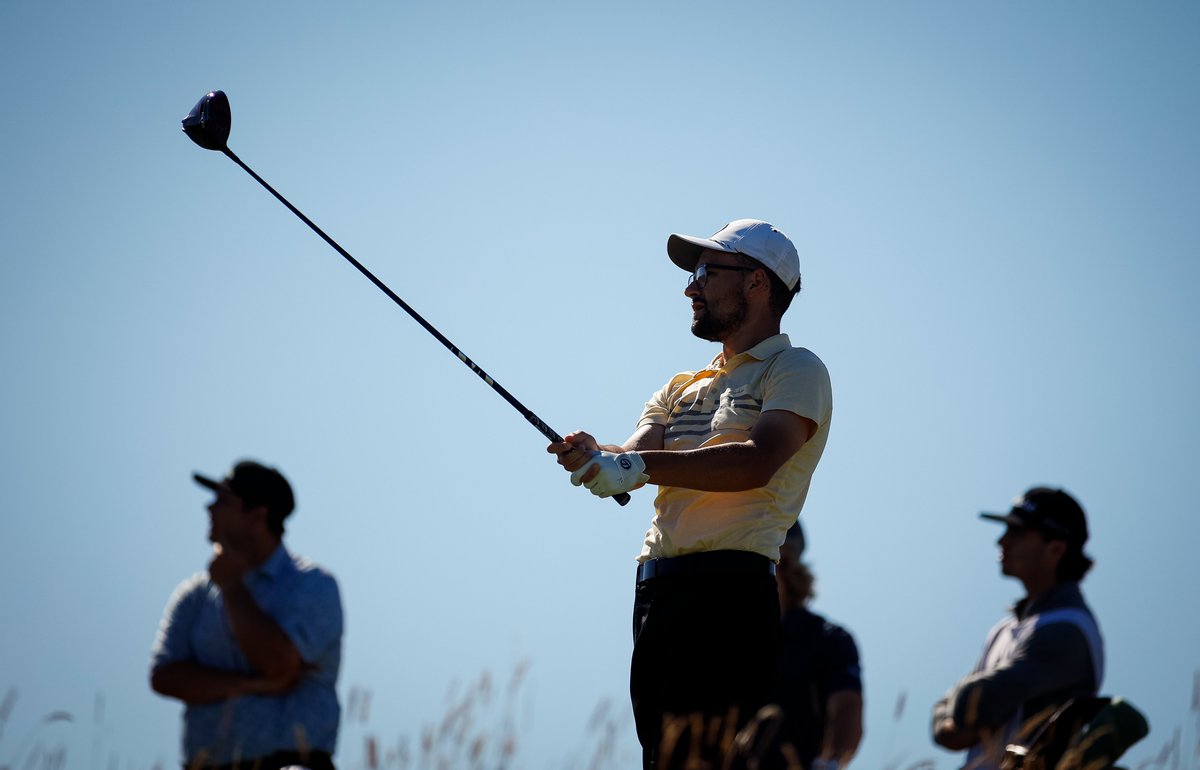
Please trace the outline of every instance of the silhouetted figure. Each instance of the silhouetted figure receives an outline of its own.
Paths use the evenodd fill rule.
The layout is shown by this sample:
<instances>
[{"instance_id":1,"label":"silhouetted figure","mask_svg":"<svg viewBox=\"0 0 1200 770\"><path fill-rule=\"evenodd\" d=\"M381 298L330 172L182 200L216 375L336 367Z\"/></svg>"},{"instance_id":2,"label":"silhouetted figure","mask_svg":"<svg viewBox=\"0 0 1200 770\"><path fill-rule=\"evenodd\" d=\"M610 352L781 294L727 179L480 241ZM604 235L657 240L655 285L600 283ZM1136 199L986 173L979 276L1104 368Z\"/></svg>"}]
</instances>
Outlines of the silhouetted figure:
<instances>
[{"instance_id":1,"label":"silhouetted figure","mask_svg":"<svg viewBox=\"0 0 1200 770\"><path fill-rule=\"evenodd\" d=\"M195 474L196 482L217 494L208 508L213 556L207 570L182 582L168 603L152 652L151 686L156 692L184 702L183 765L189 769L242 767L246 770L275 770L292 764L319 770L331 770L340 714L335 688L341 658L342 610L337 583L324 569L288 552L282 542L285 521L295 503L290 485L278 471L251 461L241 461L220 482Z\"/></svg>"},{"instance_id":2,"label":"silhouetted figure","mask_svg":"<svg viewBox=\"0 0 1200 770\"><path fill-rule=\"evenodd\" d=\"M985 518L1008 524L999 542L1001 573L1022 581L1027 595L1014 606L1012 613L992 629L974 671L955 685L933 708L932 729L934 742L950 750L969 750L965 766L977 770L998 769L1007 745L1016 739L1022 726L1044 719L1073 698L1097 695L1103 675L1103 643L1099 628L1081 593L1079 584L1094 562L1082 552L1088 536L1085 514L1077 502L1064 491L1037 486L1016 499L1008 514L980 514Z\"/></svg>"},{"instance_id":3,"label":"silhouetted figure","mask_svg":"<svg viewBox=\"0 0 1200 770\"><path fill-rule=\"evenodd\" d=\"M863 736L863 691L859 653L852 635L845 629L810 611L807 605L813 597L813 575L802 559L806 540L798 522L788 532L781 550L776 574L782 608L778 703L785 715L780 739L794 746L802 767L808 770L844 768L855 754Z\"/></svg>"}]
</instances>

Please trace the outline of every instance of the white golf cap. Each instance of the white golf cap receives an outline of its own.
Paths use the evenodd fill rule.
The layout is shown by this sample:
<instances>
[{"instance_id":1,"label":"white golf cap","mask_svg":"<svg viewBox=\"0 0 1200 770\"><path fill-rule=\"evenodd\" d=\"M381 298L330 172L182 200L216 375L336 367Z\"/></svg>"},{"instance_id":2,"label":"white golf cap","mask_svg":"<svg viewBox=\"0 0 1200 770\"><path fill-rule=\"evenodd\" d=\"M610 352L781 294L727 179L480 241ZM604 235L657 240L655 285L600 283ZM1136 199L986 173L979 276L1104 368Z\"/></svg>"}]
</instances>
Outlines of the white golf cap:
<instances>
[{"instance_id":1,"label":"white golf cap","mask_svg":"<svg viewBox=\"0 0 1200 770\"><path fill-rule=\"evenodd\" d=\"M800 277L799 256L794 244L784 233L765 221L750 219L739 219L729 223L709 238L671 234L667 242L667 253L671 260L678 266L689 272L695 271L702 250L706 249L743 254L758 261L777 275L789 289L796 290Z\"/></svg>"}]
</instances>

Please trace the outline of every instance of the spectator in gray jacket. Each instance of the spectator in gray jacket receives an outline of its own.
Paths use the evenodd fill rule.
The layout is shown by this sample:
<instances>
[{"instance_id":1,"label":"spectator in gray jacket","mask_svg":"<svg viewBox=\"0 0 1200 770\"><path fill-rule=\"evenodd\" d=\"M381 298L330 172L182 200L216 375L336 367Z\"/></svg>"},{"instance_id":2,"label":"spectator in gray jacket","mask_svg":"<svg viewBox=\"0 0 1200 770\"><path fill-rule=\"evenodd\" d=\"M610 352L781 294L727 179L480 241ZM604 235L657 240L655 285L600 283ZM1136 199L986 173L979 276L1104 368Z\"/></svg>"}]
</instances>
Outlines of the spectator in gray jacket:
<instances>
[{"instance_id":1,"label":"spectator in gray jacket","mask_svg":"<svg viewBox=\"0 0 1200 770\"><path fill-rule=\"evenodd\" d=\"M1088 536L1085 514L1079 504L1063 490L1035 487L1016 499L1007 514L982 513L982 517L1008 525L999 540L1001 573L1021 581L1027 594L990 633L974 671L953 686L933 708L932 735L934 742L953 751L969 750L965 766L974 770L998 769L1005 748L1024 725L1041 720L1073 697L1097 695L1103 675L1103 644L1099 628L1078 587L1094 562L1082 551Z\"/></svg>"}]
</instances>

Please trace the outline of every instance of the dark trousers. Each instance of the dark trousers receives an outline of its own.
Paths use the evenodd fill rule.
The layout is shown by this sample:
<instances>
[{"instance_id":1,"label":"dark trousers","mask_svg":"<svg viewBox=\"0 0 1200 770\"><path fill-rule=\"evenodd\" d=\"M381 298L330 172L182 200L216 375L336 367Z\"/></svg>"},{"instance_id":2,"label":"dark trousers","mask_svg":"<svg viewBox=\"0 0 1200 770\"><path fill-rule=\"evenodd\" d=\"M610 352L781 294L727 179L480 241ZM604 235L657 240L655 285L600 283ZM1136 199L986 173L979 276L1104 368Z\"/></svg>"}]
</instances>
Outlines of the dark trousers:
<instances>
[{"instance_id":1,"label":"dark trousers","mask_svg":"<svg viewBox=\"0 0 1200 770\"><path fill-rule=\"evenodd\" d=\"M732 750L733 736L771 699L777 668L780 610L775 579L764 567L769 563L763 559L764 570L756 574L736 573L681 574L654 578L637 584L633 622L634 643L630 687L637 734L643 747L643 770L671 770L683 766L721 768Z\"/></svg>"},{"instance_id":2,"label":"dark trousers","mask_svg":"<svg viewBox=\"0 0 1200 770\"><path fill-rule=\"evenodd\" d=\"M184 765L182 770L281 770L285 767L299 766L315 770L335 770L330 753L323 751L314 750L305 752L289 751L280 751L267 756L243 760L239 762L222 765Z\"/></svg>"}]
</instances>

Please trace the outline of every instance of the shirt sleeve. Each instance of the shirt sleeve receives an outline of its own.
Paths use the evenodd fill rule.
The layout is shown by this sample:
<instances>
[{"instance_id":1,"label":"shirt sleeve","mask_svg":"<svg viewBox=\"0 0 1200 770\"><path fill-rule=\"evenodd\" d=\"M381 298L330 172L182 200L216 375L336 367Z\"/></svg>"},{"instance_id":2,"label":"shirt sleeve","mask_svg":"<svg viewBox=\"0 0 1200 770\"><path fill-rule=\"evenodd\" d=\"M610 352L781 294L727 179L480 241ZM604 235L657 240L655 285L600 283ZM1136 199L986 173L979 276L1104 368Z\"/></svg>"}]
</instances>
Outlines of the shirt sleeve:
<instances>
[{"instance_id":1,"label":"shirt sleeve","mask_svg":"<svg viewBox=\"0 0 1200 770\"><path fill-rule=\"evenodd\" d=\"M762 411L779 410L789 411L811 420L819 426L829 422L832 411L832 393L828 370L820 359L806 349L792 348L779 353L773 362L764 382Z\"/></svg>"},{"instance_id":2,"label":"shirt sleeve","mask_svg":"<svg viewBox=\"0 0 1200 770\"><path fill-rule=\"evenodd\" d=\"M164 611L151 651L151 669L167 663L193 659L194 655L191 646L191 635L203 598L206 582L203 574L197 574L180 584L172 594Z\"/></svg>"},{"instance_id":3,"label":"shirt sleeve","mask_svg":"<svg viewBox=\"0 0 1200 770\"><path fill-rule=\"evenodd\" d=\"M825 697L837 692L846 691L862 692L861 665L857 646L851 634L842 627L827 622L824 630L825 664L822 668L822 692Z\"/></svg>"},{"instance_id":4,"label":"shirt sleeve","mask_svg":"<svg viewBox=\"0 0 1200 770\"><path fill-rule=\"evenodd\" d=\"M648 425L655 425L664 426L668 424L675 400L674 394L694 375L688 373L681 373L675 375L668 383L650 397L643 410L636 427L641 428Z\"/></svg>"},{"instance_id":5,"label":"shirt sleeve","mask_svg":"<svg viewBox=\"0 0 1200 770\"><path fill-rule=\"evenodd\" d=\"M1072 623L1051 623L1041 628L1017 649L1011 659L999 668L970 675L959 682L947 697L956 724L967 727L992 727L1004 724L1024 703L1039 696L1066 689L1080 682L1091 682L1094 677L1089 647L1082 631Z\"/></svg>"},{"instance_id":6,"label":"shirt sleeve","mask_svg":"<svg viewBox=\"0 0 1200 770\"><path fill-rule=\"evenodd\" d=\"M343 613L338 586L333 576L322 570L312 570L302 575L289 602L288 613L275 619L307 664L317 664L328 655L332 647L340 644L343 628Z\"/></svg>"}]
</instances>

